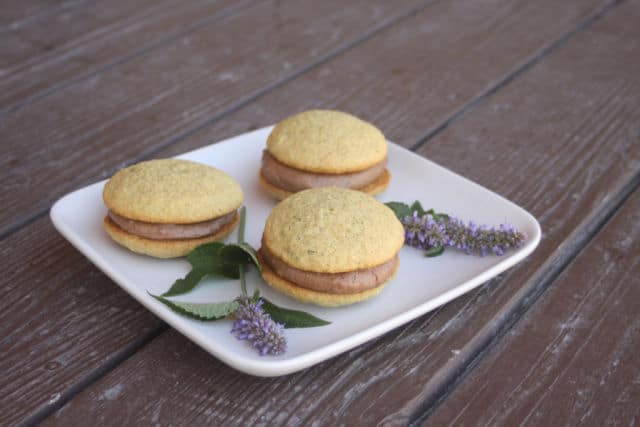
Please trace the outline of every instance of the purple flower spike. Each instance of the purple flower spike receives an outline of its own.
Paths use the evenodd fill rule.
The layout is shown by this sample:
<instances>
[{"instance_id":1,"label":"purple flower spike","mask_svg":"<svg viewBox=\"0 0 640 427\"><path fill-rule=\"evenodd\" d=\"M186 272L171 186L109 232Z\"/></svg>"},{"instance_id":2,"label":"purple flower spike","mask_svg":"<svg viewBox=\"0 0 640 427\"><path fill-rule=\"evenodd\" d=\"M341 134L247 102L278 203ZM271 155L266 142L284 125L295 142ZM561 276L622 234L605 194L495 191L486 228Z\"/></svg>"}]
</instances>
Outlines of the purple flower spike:
<instances>
[{"instance_id":1,"label":"purple flower spike","mask_svg":"<svg viewBox=\"0 0 640 427\"><path fill-rule=\"evenodd\" d=\"M526 237L509 224L502 224L495 228L491 228L471 222L467 224L456 218L439 215L435 216L428 213L420 216L414 211L412 215L405 217L401 221L405 229L406 244L419 248L427 250L438 247L453 248L466 253L484 256L490 253L501 256L509 249L522 247Z\"/></svg>"},{"instance_id":2,"label":"purple flower spike","mask_svg":"<svg viewBox=\"0 0 640 427\"><path fill-rule=\"evenodd\" d=\"M273 321L269 315L262 308L263 301L260 299L255 303L246 297L239 297L238 301L240 305L235 314L236 319L233 324L231 331L237 339L249 341L252 346L258 351L261 356L267 355L276 355L283 354L286 350L286 339L284 335L284 325Z\"/></svg>"}]
</instances>

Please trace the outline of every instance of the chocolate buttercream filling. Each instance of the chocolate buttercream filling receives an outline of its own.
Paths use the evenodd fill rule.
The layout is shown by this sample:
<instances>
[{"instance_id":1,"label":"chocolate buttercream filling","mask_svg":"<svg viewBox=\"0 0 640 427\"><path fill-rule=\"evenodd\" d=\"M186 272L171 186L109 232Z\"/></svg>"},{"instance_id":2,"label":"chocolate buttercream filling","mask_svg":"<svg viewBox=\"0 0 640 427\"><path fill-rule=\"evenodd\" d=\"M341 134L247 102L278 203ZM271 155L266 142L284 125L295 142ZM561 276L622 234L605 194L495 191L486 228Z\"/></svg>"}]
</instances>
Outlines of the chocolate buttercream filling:
<instances>
[{"instance_id":1,"label":"chocolate buttercream filling","mask_svg":"<svg viewBox=\"0 0 640 427\"><path fill-rule=\"evenodd\" d=\"M292 267L271 253L263 242L260 252L264 260L278 276L301 287L315 291L336 294L352 294L375 288L389 280L395 273L399 259L397 255L388 261L375 267L340 273L321 273L305 271Z\"/></svg>"},{"instance_id":2,"label":"chocolate buttercream filling","mask_svg":"<svg viewBox=\"0 0 640 427\"><path fill-rule=\"evenodd\" d=\"M208 221L189 224L169 224L153 223L134 220L118 215L111 211L108 212L109 217L121 228L131 234L154 240L168 240L189 239L202 237L214 234L224 226L233 220L236 214L235 210L230 213Z\"/></svg>"},{"instance_id":3,"label":"chocolate buttercream filling","mask_svg":"<svg viewBox=\"0 0 640 427\"><path fill-rule=\"evenodd\" d=\"M295 192L310 188L325 187L331 186L354 189L360 189L375 181L384 172L387 162L386 158L370 167L361 171L350 173L337 174L317 173L304 171L287 166L276 159L266 150L264 149L262 161L262 174L267 181L279 188L289 191Z\"/></svg>"}]
</instances>

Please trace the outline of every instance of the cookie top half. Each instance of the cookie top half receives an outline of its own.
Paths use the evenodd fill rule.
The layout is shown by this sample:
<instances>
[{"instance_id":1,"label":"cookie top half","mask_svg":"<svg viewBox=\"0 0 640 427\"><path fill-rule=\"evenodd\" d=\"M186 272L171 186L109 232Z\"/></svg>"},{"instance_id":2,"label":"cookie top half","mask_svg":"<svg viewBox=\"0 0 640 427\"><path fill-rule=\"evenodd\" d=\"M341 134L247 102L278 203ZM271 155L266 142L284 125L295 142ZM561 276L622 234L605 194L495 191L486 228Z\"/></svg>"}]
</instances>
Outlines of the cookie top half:
<instances>
[{"instance_id":1,"label":"cookie top half","mask_svg":"<svg viewBox=\"0 0 640 427\"><path fill-rule=\"evenodd\" d=\"M396 255L404 243L404 231L402 225L390 209L372 197L358 191L332 187L327 187L302 191L287 198L275 207L267 220L263 236L263 244L277 257L292 267L311 272L334 273L370 268L382 264Z\"/></svg>"},{"instance_id":2,"label":"cookie top half","mask_svg":"<svg viewBox=\"0 0 640 427\"><path fill-rule=\"evenodd\" d=\"M309 110L284 119L275 126L267 140L267 150L279 161L293 168L319 173L346 173L358 171L368 168L385 159L387 152L387 142L381 131L371 124L347 113L330 110Z\"/></svg>"},{"instance_id":3,"label":"cookie top half","mask_svg":"<svg viewBox=\"0 0 640 427\"><path fill-rule=\"evenodd\" d=\"M162 159L142 162L118 171L106 184L103 191L103 200L107 207L117 214L133 220L156 223L185 224L209 220L231 212L239 207L243 200L243 192L238 183L227 174L215 168L191 161L175 159Z\"/></svg>"}]
</instances>

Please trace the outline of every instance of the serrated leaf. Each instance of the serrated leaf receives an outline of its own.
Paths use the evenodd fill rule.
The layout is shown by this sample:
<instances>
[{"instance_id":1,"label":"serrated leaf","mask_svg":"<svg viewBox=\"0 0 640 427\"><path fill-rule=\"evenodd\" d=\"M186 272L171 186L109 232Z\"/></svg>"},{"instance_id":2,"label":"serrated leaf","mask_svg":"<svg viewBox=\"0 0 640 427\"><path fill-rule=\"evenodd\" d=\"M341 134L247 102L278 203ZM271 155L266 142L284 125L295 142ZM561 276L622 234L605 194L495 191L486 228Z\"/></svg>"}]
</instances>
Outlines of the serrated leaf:
<instances>
[{"instance_id":1,"label":"serrated leaf","mask_svg":"<svg viewBox=\"0 0 640 427\"><path fill-rule=\"evenodd\" d=\"M187 259L194 269L201 269L209 271L211 272L208 274L218 274L233 279L239 279L239 270L237 264L228 262L221 256L221 252L227 245L220 242L211 242L199 246L192 250L187 257Z\"/></svg>"},{"instance_id":2,"label":"serrated leaf","mask_svg":"<svg viewBox=\"0 0 640 427\"><path fill-rule=\"evenodd\" d=\"M162 294L162 296L173 296L182 294L190 291L207 275L207 271L198 269L192 269L184 278L176 280L169 290Z\"/></svg>"},{"instance_id":3,"label":"serrated leaf","mask_svg":"<svg viewBox=\"0 0 640 427\"><path fill-rule=\"evenodd\" d=\"M436 212L433 208L425 211L420 202L416 200L411 206L401 202L389 202L385 203L386 206L393 210L396 215L399 219L403 219L404 217L411 216L415 212L420 216L427 214L432 216L436 220L448 220L450 216L444 213L440 213Z\"/></svg>"},{"instance_id":4,"label":"serrated leaf","mask_svg":"<svg viewBox=\"0 0 640 427\"><path fill-rule=\"evenodd\" d=\"M444 213L438 213L432 208L425 212L427 214L432 216L434 220L439 221L445 221L449 219L449 215L448 215Z\"/></svg>"},{"instance_id":5,"label":"serrated leaf","mask_svg":"<svg viewBox=\"0 0 640 427\"><path fill-rule=\"evenodd\" d=\"M277 306L265 298L262 298L263 302L262 309L270 315L273 320L284 325L285 328L303 328L323 326L330 324L332 322L329 322L302 311L288 309Z\"/></svg>"},{"instance_id":6,"label":"serrated leaf","mask_svg":"<svg viewBox=\"0 0 640 427\"><path fill-rule=\"evenodd\" d=\"M187 259L191 265L199 264L206 264L212 256L216 256L220 250L226 245L221 242L210 242L198 246L194 249L187 255Z\"/></svg>"},{"instance_id":7,"label":"serrated leaf","mask_svg":"<svg viewBox=\"0 0 640 427\"><path fill-rule=\"evenodd\" d=\"M388 202L384 204L391 209L394 213L398 219L401 219L412 214L410 207L406 204L401 202L395 202L391 201L393 202Z\"/></svg>"},{"instance_id":8,"label":"serrated leaf","mask_svg":"<svg viewBox=\"0 0 640 427\"><path fill-rule=\"evenodd\" d=\"M225 247L221 249L220 254L223 259L228 263L233 264L240 264L253 263L262 272L262 267L258 259L255 249L246 242L242 242L234 244L233 243L225 245Z\"/></svg>"},{"instance_id":9,"label":"serrated leaf","mask_svg":"<svg viewBox=\"0 0 640 427\"><path fill-rule=\"evenodd\" d=\"M412 215L414 213L412 212L417 212L418 216L423 216L426 212L419 201L416 200L410 207L410 214L408 215Z\"/></svg>"},{"instance_id":10,"label":"serrated leaf","mask_svg":"<svg viewBox=\"0 0 640 427\"><path fill-rule=\"evenodd\" d=\"M207 275L215 275L235 279L239 278L239 268L238 264L229 263L219 254L225 245L219 242L211 242L197 247L188 254L187 259L193 268L184 278L176 280L168 291L162 294L163 297L180 295L190 291Z\"/></svg>"},{"instance_id":11,"label":"serrated leaf","mask_svg":"<svg viewBox=\"0 0 640 427\"><path fill-rule=\"evenodd\" d=\"M441 246L437 247L435 247L431 248L425 252L425 257L435 257L439 256L443 254L445 250L445 248Z\"/></svg>"},{"instance_id":12,"label":"serrated leaf","mask_svg":"<svg viewBox=\"0 0 640 427\"><path fill-rule=\"evenodd\" d=\"M174 301L158 296L151 294L150 295L176 312L183 315L199 320L218 320L226 317L233 313L237 310L239 305L237 301L209 303L194 303Z\"/></svg>"}]
</instances>

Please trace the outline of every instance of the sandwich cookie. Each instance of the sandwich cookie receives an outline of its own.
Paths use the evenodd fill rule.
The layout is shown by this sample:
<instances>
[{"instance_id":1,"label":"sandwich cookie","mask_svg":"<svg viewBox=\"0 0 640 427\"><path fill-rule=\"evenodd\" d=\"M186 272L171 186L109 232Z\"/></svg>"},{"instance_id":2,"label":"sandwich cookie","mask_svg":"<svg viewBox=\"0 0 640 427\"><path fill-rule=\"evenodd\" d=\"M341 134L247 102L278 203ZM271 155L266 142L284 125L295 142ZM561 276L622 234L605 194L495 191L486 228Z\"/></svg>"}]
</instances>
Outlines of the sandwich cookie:
<instances>
[{"instance_id":1,"label":"sandwich cookie","mask_svg":"<svg viewBox=\"0 0 640 427\"><path fill-rule=\"evenodd\" d=\"M104 220L104 228L111 238L123 246L135 252L159 258L173 258L187 255L194 248L204 243L225 239L239 223L238 209L243 201L243 192L237 182L224 172L206 165L185 160L163 159L143 162L118 171L106 184L103 191L103 200L109 211Z\"/></svg>"},{"instance_id":2,"label":"sandwich cookie","mask_svg":"<svg viewBox=\"0 0 640 427\"><path fill-rule=\"evenodd\" d=\"M358 190L374 196L388 188L391 176L386 168L388 147L384 134L373 125L347 113L329 110L310 110L292 116L278 123L268 137L266 149L263 153L260 181L263 187L274 197L281 200L296 192L306 189L333 186Z\"/></svg>"},{"instance_id":3,"label":"sandwich cookie","mask_svg":"<svg viewBox=\"0 0 640 427\"><path fill-rule=\"evenodd\" d=\"M262 238L262 245L258 253L263 266L263 278L272 287L298 300L323 306L340 306L355 303L377 295L394 276L399 266L398 254L404 243L404 231L402 225L390 209L370 196L358 191L333 187L304 190L287 198L274 208L267 219Z\"/></svg>"}]
</instances>

